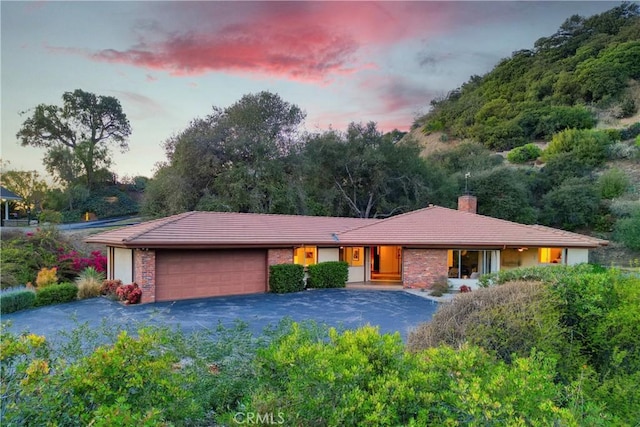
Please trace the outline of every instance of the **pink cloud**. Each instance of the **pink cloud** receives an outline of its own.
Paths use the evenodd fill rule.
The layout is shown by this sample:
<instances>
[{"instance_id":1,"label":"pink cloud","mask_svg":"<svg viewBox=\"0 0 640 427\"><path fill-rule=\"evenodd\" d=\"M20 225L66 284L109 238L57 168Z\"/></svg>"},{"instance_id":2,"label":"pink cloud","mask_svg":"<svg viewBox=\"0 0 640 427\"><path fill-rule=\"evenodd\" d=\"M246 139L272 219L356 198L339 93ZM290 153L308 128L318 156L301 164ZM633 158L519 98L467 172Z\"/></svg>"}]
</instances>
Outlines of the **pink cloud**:
<instances>
[{"instance_id":1,"label":"pink cloud","mask_svg":"<svg viewBox=\"0 0 640 427\"><path fill-rule=\"evenodd\" d=\"M137 44L125 49L106 49L95 51L61 48L68 53L81 54L97 61L132 65L149 70L162 71L178 76L199 75L210 72L252 73L302 81L326 81L337 75L349 74L375 65L371 57L376 48L405 40L446 31L453 24L459 25L466 20L455 15L456 4L423 2L207 2L161 4L158 17L164 24L147 21L134 31ZM170 25L180 29L171 32Z\"/></svg>"}]
</instances>

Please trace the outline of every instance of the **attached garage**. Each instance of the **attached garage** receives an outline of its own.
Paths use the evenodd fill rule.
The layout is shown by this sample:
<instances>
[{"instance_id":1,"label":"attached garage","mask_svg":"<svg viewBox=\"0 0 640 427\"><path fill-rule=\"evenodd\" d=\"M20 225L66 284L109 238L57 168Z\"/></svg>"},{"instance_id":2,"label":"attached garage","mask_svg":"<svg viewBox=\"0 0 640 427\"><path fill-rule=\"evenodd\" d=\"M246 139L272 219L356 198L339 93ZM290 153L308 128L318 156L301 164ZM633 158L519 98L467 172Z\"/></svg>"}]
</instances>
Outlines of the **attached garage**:
<instances>
[{"instance_id":1,"label":"attached garage","mask_svg":"<svg viewBox=\"0 0 640 427\"><path fill-rule=\"evenodd\" d=\"M156 250L156 301L164 301L217 296L259 293L267 291L267 257L266 250L254 249L227 249L223 250Z\"/></svg>"}]
</instances>

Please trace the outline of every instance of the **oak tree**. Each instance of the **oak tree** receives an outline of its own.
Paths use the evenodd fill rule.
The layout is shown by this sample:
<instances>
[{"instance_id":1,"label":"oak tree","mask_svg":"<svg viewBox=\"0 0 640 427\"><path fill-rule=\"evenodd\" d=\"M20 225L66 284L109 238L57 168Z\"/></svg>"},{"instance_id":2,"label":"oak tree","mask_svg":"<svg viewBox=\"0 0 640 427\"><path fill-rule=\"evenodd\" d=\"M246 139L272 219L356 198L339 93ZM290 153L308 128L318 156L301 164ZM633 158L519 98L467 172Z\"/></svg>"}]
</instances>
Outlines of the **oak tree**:
<instances>
[{"instance_id":1,"label":"oak tree","mask_svg":"<svg viewBox=\"0 0 640 427\"><path fill-rule=\"evenodd\" d=\"M110 96L100 96L78 89L72 92L65 92L62 97L63 106L41 104L21 114L29 114L16 135L22 146L29 146L47 148L47 153L44 163L48 170L59 181L68 185L77 179L82 178L89 189L93 188L95 183L95 171L109 166L111 162L111 145L117 145L124 153L128 148L127 140L131 133L131 127L118 99ZM79 176L82 171L85 176Z\"/></svg>"}]
</instances>

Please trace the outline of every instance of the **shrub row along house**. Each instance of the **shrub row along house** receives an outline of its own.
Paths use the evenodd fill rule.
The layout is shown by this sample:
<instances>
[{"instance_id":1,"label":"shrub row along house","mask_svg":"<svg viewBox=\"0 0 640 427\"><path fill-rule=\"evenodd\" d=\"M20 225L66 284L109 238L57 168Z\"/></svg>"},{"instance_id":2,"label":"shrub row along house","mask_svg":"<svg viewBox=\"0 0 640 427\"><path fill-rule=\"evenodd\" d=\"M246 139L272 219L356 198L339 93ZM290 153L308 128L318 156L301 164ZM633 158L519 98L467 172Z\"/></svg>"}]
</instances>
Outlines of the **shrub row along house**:
<instances>
[{"instance_id":1,"label":"shrub row along house","mask_svg":"<svg viewBox=\"0 0 640 427\"><path fill-rule=\"evenodd\" d=\"M142 302L151 302L228 295L268 292L268 267L275 264L294 263L308 265L326 261L346 261L349 266L349 282L397 282L408 288L429 288L436 280L446 277L456 285L474 284L479 275L517 267L551 263L572 264L587 262L589 249L608 244L603 240L537 225L525 225L476 214L477 199L467 195L459 197L457 210L434 206L383 219L367 219L215 212L189 212L94 235L87 242L107 244L108 250L108 279L120 279L123 283L136 282L143 289Z\"/></svg>"}]
</instances>

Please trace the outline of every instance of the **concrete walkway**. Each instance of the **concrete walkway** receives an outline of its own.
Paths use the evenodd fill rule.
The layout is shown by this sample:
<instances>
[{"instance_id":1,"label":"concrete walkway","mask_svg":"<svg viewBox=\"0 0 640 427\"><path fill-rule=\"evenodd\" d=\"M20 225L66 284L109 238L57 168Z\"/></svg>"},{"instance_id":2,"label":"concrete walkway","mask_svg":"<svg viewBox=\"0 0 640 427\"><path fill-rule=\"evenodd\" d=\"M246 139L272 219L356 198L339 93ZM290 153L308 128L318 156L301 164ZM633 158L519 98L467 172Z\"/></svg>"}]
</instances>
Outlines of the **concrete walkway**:
<instances>
[{"instance_id":1,"label":"concrete walkway","mask_svg":"<svg viewBox=\"0 0 640 427\"><path fill-rule=\"evenodd\" d=\"M275 325L282 319L287 317L297 321L309 319L336 327L355 328L369 324L379 327L382 333L399 332L405 341L410 330L431 319L438 306L437 302L412 290L396 292L386 290L352 289L321 289L289 294L261 294L201 299L128 306L103 298L97 298L27 310L2 316L2 322L11 321L10 331L17 332L28 330L54 340L60 330L70 330L79 324L87 323L92 327L98 327L102 321L129 329L135 329L143 325L164 325L181 328L187 332L207 328L214 328L220 323L229 327L237 320L246 321L253 332L260 333L267 325Z\"/></svg>"}]
</instances>

